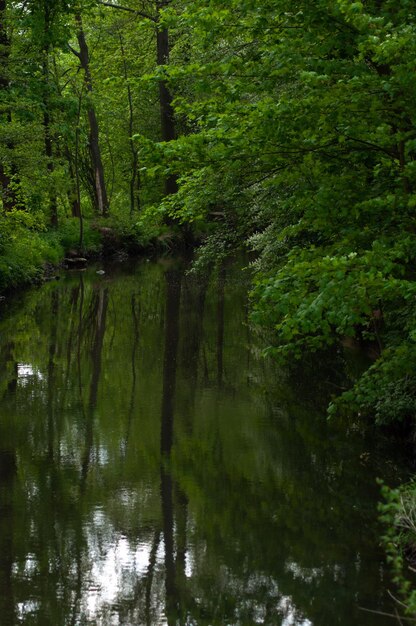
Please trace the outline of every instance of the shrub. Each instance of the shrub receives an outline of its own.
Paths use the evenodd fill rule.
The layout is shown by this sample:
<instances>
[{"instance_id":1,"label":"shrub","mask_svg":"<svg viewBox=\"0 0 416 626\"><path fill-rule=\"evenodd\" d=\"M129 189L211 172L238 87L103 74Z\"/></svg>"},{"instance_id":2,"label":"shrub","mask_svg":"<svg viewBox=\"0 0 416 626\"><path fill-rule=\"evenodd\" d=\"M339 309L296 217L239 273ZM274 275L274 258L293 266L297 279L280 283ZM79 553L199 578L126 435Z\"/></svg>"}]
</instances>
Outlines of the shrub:
<instances>
[{"instance_id":1,"label":"shrub","mask_svg":"<svg viewBox=\"0 0 416 626\"><path fill-rule=\"evenodd\" d=\"M416 617L416 587L414 578L416 555L416 478L412 481L395 489L382 485L383 502L379 505L380 513L380 518L386 529L383 539L384 546L387 553L387 560L391 565L393 573L393 580L399 591L406 613L412 617Z\"/></svg>"}]
</instances>

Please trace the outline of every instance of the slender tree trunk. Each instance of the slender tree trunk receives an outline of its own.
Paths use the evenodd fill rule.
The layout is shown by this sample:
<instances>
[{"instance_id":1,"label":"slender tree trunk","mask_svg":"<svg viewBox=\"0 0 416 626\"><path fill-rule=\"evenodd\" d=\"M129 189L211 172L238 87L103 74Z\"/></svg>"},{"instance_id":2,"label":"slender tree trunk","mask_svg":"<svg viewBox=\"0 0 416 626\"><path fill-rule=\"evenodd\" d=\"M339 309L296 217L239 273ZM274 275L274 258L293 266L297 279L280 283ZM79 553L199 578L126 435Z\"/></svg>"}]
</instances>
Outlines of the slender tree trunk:
<instances>
[{"instance_id":1,"label":"slender tree trunk","mask_svg":"<svg viewBox=\"0 0 416 626\"><path fill-rule=\"evenodd\" d=\"M55 166L54 168L50 112L50 81L49 58L49 51L50 47L49 40L49 33L51 25L50 6L45 2L44 9L44 36L42 70L44 84L43 87L43 115L44 137L45 154L47 161L47 169L50 179L49 190L49 203L51 224L54 228L58 226L58 220L57 201L54 180L53 181Z\"/></svg>"},{"instance_id":2,"label":"slender tree trunk","mask_svg":"<svg viewBox=\"0 0 416 626\"><path fill-rule=\"evenodd\" d=\"M174 111L172 103L173 99L166 79L159 81L159 96L161 120L161 141L168 142L176 139L176 132ZM156 18L157 34L157 62L158 66L164 66L169 64L170 49L169 32L167 28L160 26L160 15L162 10L170 4L170 0L156 0L156 6L157 14ZM174 195L178 191L177 176L172 174L165 178L165 196ZM185 245L191 246L193 243L193 235L191 227L185 224L180 227ZM172 225L179 223L173 217L165 216L165 224Z\"/></svg>"},{"instance_id":3,"label":"slender tree trunk","mask_svg":"<svg viewBox=\"0 0 416 626\"><path fill-rule=\"evenodd\" d=\"M45 154L47 159L47 170L51 181L50 185L54 186L53 179L54 171L55 169L53 161L53 151L51 134L50 123L50 116L47 110L45 108L43 121L44 129ZM50 194L49 201L51 225L56 228L58 224L57 198L54 189L50 189Z\"/></svg>"},{"instance_id":4,"label":"slender tree trunk","mask_svg":"<svg viewBox=\"0 0 416 626\"><path fill-rule=\"evenodd\" d=\"M68 143L64 140L63 147L63 151L68 167L68 172L70 181L70 185L67 193L72 217L81 219L81 211L80 198L78 193L77 176L77 159L76 148L75 151L75 156L72 154ZM63 97L56 57L57 56L53 55L54 81L55 87L60 98ZM78 114L75 133L77 138L79 123L79 112ZM77 108L80 109L80 104Z\"/></svg>"},{"instance_id":5,"label":"slender tree trunk","mask_svg":"<svg viewBox=\"0 0 416 626\"><path fill-rule=\"evenodd\" d=\"M138 170L139 159L138 158L138 151L135 145L133 137L134 127L134 110L132 90L128 80L128 71L123 38L120 31L119 36L123 67L124 77L126 82L129 110L129 140L132 157L132 167L130 183L130 214L132 215L135 209L140 210L140 198L139 194L140 190L140 174Z\"/></svg>"},{"instance_id":6,"label":"slender tree trunk","mask_svg":"<svg viewBox=\"0 0 416 626\"><path fill-rule=\"evenodd\" d=\"M72 217L77 218L81 218L81 209L80 202L77 191L77 178L73 160L73 158L67 145L65 148L65 154L68 165L69 176L71 180L71 186L68 192L68 197L71 209L71 213Z\"/></svg>"},{"instance_id":7,"label":"slender tree trunk","mask_svg":"<svg viewBox=\"0 0 416 626\"><path fill-rule=\"evenodd\" d=\"M162 66L167 65L169 61L169 33L167 28L160 26L160 15L162 10L170 4L170 0L155 0L155 16L149 15L142 12L137 12L133 9L127 8L110 3L109 5L114 9L126 10L143 16L150 20L156 24L157 52L157 65ZM161 127L161 140L165 142L173 140L176 136L175 127L174 112L172 104L172 97L166 80L160 80L159 85L159 96ZM177 190L177 180L175 175L169 175L165 181L165 195L175 194ZM133 195L133 183L130 190ZM140 184L140 180L138 180L138 189ZM137 177L140 175L137 169Z\"/></svg>"},{"instance_id":8,"label":"slender tree trunk","mask_svg":"<svg viewBox=\"0 0 416 626\"><path fill-rule=\"evenodd\" d=\"M94 177L94 187L95 205L98 213L103 216L108 215L109 204L100 147L99 134L99 127L95 109L91 100L88 105L88 119L90 131L89 138L89 145ZM76 18L78 29L77 37L79 48L79 53L76 53L78 57L85 74L85 83L87 91L90 97L93 91L89 57L89 51L83 28L81 15L77 13Z\"/></svg>"},{"instance_id":9,"label":"slender tree trunk","mask_svg":"<svg viewBox=\"0 0 416 626\"><path fill-rule=\"evenodd\" d=\"M174 114L172 103L172 97L166 80L159 81L159 97L161 121L161 141L168 142L176 138ZM160 28L158 24L157 31L157 62L158 66L163 66L169 63L170 46L169 41L169 34L168 29L164 27ZM166 178L165 185L165 195L175 194L177 190L177 181L175 176L171 175ZM156 2L157 13L159 21L160 12L169 2Z\"/></svg>"},{"instance_id":10,"label":"slender tree trunk","mask_svg":"<svg viewBox=\"0 0 416 626\"><path fill-rule=\"evenodd\" d=\"M45 92L43 101L44 107L43 117L44 137L45 154L47 161L47 169L50 180L49 204L51 225L54 227L58 227L58 220L57 201L54 182L53 179L55 168L53 158L53 147L51 131L51 122L49 108L49 73L47 57L48 53L45 49L44 53L45 55L43 66L43 73L45 84Z\"/></svg>"},{"instance_id":11,"label":"slender tree trunk","mask_svg":"<svg viewBox=\"0 0 416 626\"><path fill-rule=\"evenodd\" d=\"M81 201L80 171L79 164L79 156L80 134L80 121L81 117L82 97L82 91L78 101L77 123L75 135L75 174L76 192L77 204L79 211L79 246L82 251L84 241L84 222Z\"/></svg>"},{"instance_id":12,"label":"slender tree trunk","mask_svg":"<svg viewBox=\"0 0 416 626\"><path fill-rule=\"evenodd\" d=\"M9 212L15 208L17 202L16 195L13 189L12 184L12 180L4 164L0 162L0 187L1 191L0 195L2 202L4 211Z\"/></svg>"},{"instance_id":13,"label":"slender tree trunk","mask_svg":"<svg viewBox=\"0 0 416 626\"><path fill-rule=\"evenodd\" d=\"M9 88L8 67L8 63L10 52L10 42L6 28L6 0L0 0L0 91L6 92ZM15 208L17 204L17 196L13 185L12 166L7 167L6 163L0 161L0 197L2 201L4 211L7 212ZM11 124L11 110L5 112L6 123ZM13 149L14 145L10 141L5 145L9 150Z\"/></svg>"}]
</instances>

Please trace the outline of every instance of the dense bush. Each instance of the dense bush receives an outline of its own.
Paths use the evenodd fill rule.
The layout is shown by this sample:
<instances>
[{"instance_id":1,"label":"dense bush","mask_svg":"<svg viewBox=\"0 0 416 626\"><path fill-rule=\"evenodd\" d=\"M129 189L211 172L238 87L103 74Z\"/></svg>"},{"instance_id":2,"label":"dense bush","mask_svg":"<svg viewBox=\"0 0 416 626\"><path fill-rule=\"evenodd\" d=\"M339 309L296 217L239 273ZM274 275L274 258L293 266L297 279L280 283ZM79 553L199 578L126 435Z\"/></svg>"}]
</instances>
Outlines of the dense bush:
<instances>
[{"instance_id":1,"label":"dense bush","mask_svg":"<svg viewBox=\"0 0 416 626\"><path fill-rule=\"evenodd\" d=\"M416 481L414 480L398 488L392 489L382 485L383 501L380 505L380 517L385 529L383 540L387 555L393 574L393 578L400 594L400 613L404 608L407 615L416 618L416 589L415 585L416 547Z\"/></svg>"},{"instance_id":2,"label":"dense bush","mask_svg":"<svg viewBox=\"0 0 416 626\"><path fill-rule=\"evenodd\" d=\"M58 263L63 253L62 248L57 241L50 241L41 230L42 226L34 217L22 211L15 211L11 214L0 218L0 291L31 282L40 277L45 263Z\"/></svg>"}]
</instances>

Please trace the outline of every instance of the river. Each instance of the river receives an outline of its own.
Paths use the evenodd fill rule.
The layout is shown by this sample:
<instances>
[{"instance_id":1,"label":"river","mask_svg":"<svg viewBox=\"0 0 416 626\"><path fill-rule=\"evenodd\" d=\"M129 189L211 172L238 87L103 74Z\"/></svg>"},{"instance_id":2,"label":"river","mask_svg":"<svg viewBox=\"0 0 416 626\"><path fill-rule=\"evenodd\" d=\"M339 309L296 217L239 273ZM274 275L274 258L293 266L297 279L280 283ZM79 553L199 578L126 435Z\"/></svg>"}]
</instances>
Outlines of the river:
<instances>
[{"instance_id":1,"label":"river","mask_svg":"<svg viewBox=\"0 0 416 626\"><path fill-rule=\"evenodd\" d=\"M372 611L391 613L394 608L386 590L390 584L379 541L377 476L393 482L404 467L398 446L352 420L347 427L327 420L324 409L333 391L344 384L349 363L342 352L281 368L262 357L263 339L248 322L248 273L232 265L206 280L184 273L181 262L165 261L115 265L100 276L95 270L63 273L60 279L1 302L0 348L0 625L77 626L189 625L384 626L395 622Z\"/></svg>"}]
</instances>

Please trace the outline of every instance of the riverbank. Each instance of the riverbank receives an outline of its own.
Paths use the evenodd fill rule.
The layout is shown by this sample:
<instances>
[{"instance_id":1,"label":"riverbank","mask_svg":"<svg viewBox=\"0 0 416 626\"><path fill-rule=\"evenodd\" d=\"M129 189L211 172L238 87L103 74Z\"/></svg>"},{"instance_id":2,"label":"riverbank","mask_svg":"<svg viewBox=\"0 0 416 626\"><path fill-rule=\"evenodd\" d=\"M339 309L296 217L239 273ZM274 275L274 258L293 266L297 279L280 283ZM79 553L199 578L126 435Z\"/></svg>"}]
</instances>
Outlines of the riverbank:
<instances>
[{"instance_id":1,"label":"riverbank","mask_svg":"<svg viewBox=\"0 0 416 626\"><path fill-rule=\"evenodd\" d=\"M12 215L8 217L7 229L0 240L0 295L2 296L32 284L42 283L55 275L58 269L78 265L78 267L103 258L124 258L128 256L152 256L169 252L177 242L176 236L160 227L140 229L133 220L123 220L109 219L100 221L96 219L84 220L81 244L79 220L69 218L63 221L57 229L44 230L37 224L26 225L26 219L22 219L22 212Z\"/></svg>"}]
</instances>

